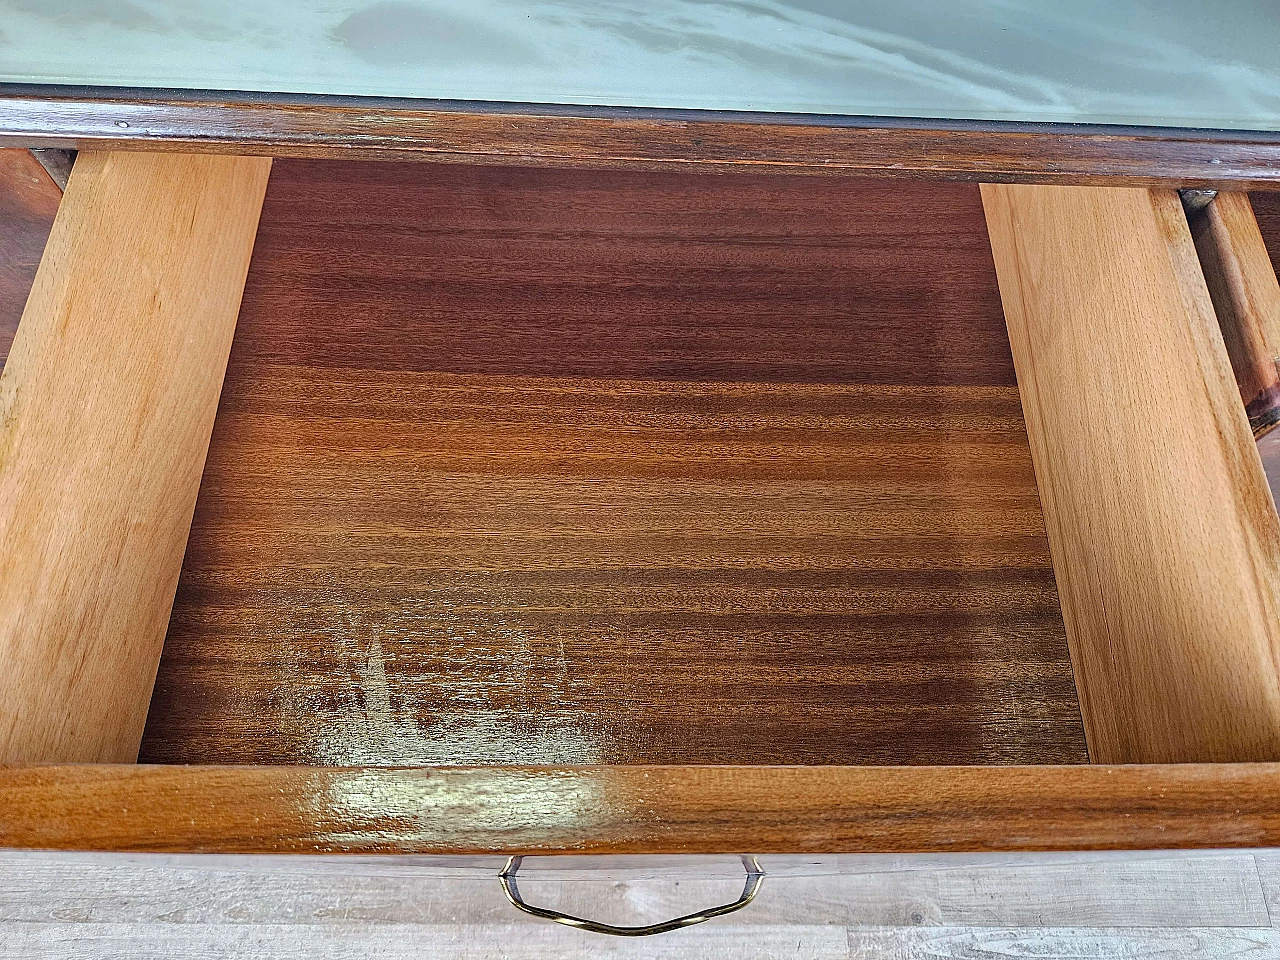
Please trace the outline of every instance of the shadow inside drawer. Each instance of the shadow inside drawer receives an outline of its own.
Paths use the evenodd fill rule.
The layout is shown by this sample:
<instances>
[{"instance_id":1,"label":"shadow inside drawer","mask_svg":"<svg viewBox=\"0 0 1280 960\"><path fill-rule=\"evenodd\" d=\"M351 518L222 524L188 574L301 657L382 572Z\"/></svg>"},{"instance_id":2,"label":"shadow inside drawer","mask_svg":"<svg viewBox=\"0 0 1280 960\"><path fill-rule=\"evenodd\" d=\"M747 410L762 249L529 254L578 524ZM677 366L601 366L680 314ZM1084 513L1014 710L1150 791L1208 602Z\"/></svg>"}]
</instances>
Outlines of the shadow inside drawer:
<instances>
[{"instance_id":1,"label":"shadow inside drawer","mask_svg":"<svg viewBox=\"0 0 1280 960\"><path fill-rule=\"evenodd\" d=\"M140 759L150 762L363 764L712 763L1063 763L1087 761L1066 642L977 186L808 177L620 172L278 160L271 180Z\"/></svg>"}]
</instances>

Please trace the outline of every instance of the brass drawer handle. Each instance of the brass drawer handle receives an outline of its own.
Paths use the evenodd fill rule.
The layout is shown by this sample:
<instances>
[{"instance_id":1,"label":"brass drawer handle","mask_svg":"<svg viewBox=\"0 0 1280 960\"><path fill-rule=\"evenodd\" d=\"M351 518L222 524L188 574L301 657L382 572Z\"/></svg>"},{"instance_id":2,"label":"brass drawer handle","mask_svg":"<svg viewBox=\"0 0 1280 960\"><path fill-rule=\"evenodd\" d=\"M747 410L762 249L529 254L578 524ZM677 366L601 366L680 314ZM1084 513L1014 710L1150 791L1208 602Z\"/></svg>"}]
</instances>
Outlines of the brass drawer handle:
<instances>
[{"instance_id":1,"label":"brass drawer handle","mask_svg":"<svg viewBox=\"0 0 1280 960\"><path fill-rule=\"evenodd\" d=\"M743 864L746 870L746 881L741 896L734 902L713 907L674 919L643 926L619 926L571 916L551 909L529 905L521 898L517 885L516 876L523 858L518 855L509 858L499 877L504 893L511 904L527 914L599 934L627 937L637 937L655 935L683 928L738 911L752 902L759 890L764 874L755 857L743 857Z\"/></svg>"}]
</instances>

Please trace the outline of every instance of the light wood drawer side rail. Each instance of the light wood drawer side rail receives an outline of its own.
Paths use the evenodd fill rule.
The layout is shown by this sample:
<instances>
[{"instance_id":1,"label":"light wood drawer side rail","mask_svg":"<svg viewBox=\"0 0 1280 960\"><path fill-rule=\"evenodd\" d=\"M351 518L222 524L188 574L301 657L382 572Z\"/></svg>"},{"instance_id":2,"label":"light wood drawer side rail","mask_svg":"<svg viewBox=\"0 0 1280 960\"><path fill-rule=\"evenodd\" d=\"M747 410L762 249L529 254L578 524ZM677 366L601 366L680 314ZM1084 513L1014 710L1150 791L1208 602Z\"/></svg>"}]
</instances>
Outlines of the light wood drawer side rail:
<instances>
[{"instance_id":1,"label":"light wood drawer side rail","mask_svg":"<svg viewBox=\"0 0 1280 960\"><path fill-rule=\"evenodd\" d=\"M136 759L195 503L271 162L263 158L83 152L73 170L0 384L0 761L132 762Z\"/></svg>"},{"instance_id":2,"label":"light wood drawer side rail","mask_svg":"<svg viewBox=\"0 0 1280 960\"><path fill-rule=\"evenodd\" d=\"M1280 500L1280 399L1280 285L1248 194L1237 192L1219 192L1214 200L1201 210L1189 212L1189 221L1214 305L1274 500Z\"/></svg>"},{"instance_id":3,"label":"light wood drawer side rail","mask_svg":"<svg viewBox=\"0 0 1280 960\"><path fill-rule=\"evenodd\" d=\"M1209 290L1254 435L1268 432L1280 419L1280 373L1277 369L1280 341L1280 287L1247 193L1222 191L1203 209L1189 213L1189 222Z\"/></svg>"},{"instance_id":4,"label":"light wood drawer side rail","mask_svg":"<svg viewBox=\"0 0 1280 960\"><path fill-rule=\"evenodd\" d=\"M1048 186L982 185L984 203L1092 761L1100 763L1219 762L1280 759L1280 527L1181 204L1173 191Z\"/></svg>"}]
</instances>

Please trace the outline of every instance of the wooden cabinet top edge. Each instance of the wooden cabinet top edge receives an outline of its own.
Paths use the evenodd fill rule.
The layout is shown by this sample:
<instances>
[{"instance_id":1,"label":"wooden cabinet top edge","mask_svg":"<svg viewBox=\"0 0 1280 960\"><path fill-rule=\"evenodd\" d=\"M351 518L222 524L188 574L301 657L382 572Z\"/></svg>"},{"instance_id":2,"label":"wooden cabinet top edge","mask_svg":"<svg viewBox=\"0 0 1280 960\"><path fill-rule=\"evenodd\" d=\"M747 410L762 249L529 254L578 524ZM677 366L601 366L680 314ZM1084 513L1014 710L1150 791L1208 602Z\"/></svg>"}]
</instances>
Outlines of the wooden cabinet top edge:
<instances>
[{"instance_id":1,"label":"wooden cabinet top edge","mask_svg":"<svg viewBox=\"0 0 1280 960\"><path fill-rule=\"evenodd\" d=\"M710 172L747 168L761 172L1006 182L1047 182L1106 185L1280 189L1280 132L726 112L634 108L156 90L0 84L0 146L98 148L255 154L273 156L663 169Z\"/></svg>"}]
</instances>

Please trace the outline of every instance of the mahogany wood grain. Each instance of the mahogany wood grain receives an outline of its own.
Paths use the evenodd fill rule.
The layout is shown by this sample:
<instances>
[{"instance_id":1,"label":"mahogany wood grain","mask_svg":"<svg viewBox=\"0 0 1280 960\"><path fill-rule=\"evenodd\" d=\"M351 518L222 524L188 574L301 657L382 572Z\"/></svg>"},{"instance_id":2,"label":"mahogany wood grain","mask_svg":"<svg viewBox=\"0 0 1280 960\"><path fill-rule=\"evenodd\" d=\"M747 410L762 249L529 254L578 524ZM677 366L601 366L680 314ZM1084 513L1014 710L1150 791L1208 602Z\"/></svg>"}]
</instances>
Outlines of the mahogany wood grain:
<instances>
[{"instance_id":1,"label":"mahogany wood grain","mask_svg":"<svg viewBox=\"0 0 1280 960\"><path fill-rule=\"evenodd\" d=\"M1231 363L1255 436L1263 434L1280 422L1280 370L1276 369L1280 350L1280 283L1272 266L1247 193L1221 192L1202 210L1188 216L1196 248Z\"/></svg>"},{"instance_id":2,"label":"mahogany wood grain","mask_svg":"<svg viewBox=\"0 0 1280 960\"><path fill-rule=\"evenodd\" d=\"M270 163L261 158L89 153L80 156L62 202L0 383L0 757L7 760L129 762L135 760L173 597Z\"/></svg>"},{"instance_id":3,"label":"mahogany wood grain","mask_svg":"<svg viewBox=\"0 0 1280 960\"><path fill-rule=\"evenodd\" d=\"M63 193L29 151L20 149L0 149L0 369L4 365Z\"/></svg>"},{"instance_id":4,"label":"mahogany wood grain","mask_svg":"<svg viewBox=\"0 0 1280 960\"><path fill-rule=\"evenodd\" d=\"M148 762L339 764L745 762L1084 762L1083 735L978 193L969 185L877 185L833 178L819 192L804 178L279 161L272 176L142 752Z\"/></svg>"},{"instance_id":5,"label":"mahogany wood grain","mask_svg":"<svg viewBox=\"0 0 1280 960\"><path fill-rule=\"evenodd\" d=\"M1099 763L1267 760L1280 757L1280 529L1184 215L1173 191L986 185L982 190L1092 759Z\"/></svg>"},{"instance_id":6,"label":"mahogany wood grain","mask_svg":"<svg viewBox=\"0 0 1280 960\"><path fill-rule=\"evenodd\" d=\"M0 768L0 848L231 853L609 854L892 853L1259 847L1280 845L1280 764L986 767L609 766L420 768L149 766L36 766Z\"/></svg>"},{"instance_id":7,"label":"mahogany wood grain","mask_svg":"<svg viewBox=\"0 0 1280 960\"><path fill-rule=\"evenodd\" d=\"M51 88L0 84L0 144L87 149L206 151L288 157L413 160L583 167L645 167L722 172L745 168L751 171L928 179L1150 185L1209 187L1233 182L1237 189L1280 189L1280 134L1163 128L956 121L411 100L143 90Z\"/></svg>"},{"instance_id":8,"label":"mahogany wood grain","mask_svg":"<svg viewBox=\"0 0 1280 960\"><path fill-rule=\"evenodd\" d=\"M1275 271L1280 274L1280 193L1254 192L1250 197L1257 224Z\"/></svg>"}]
</instances>

